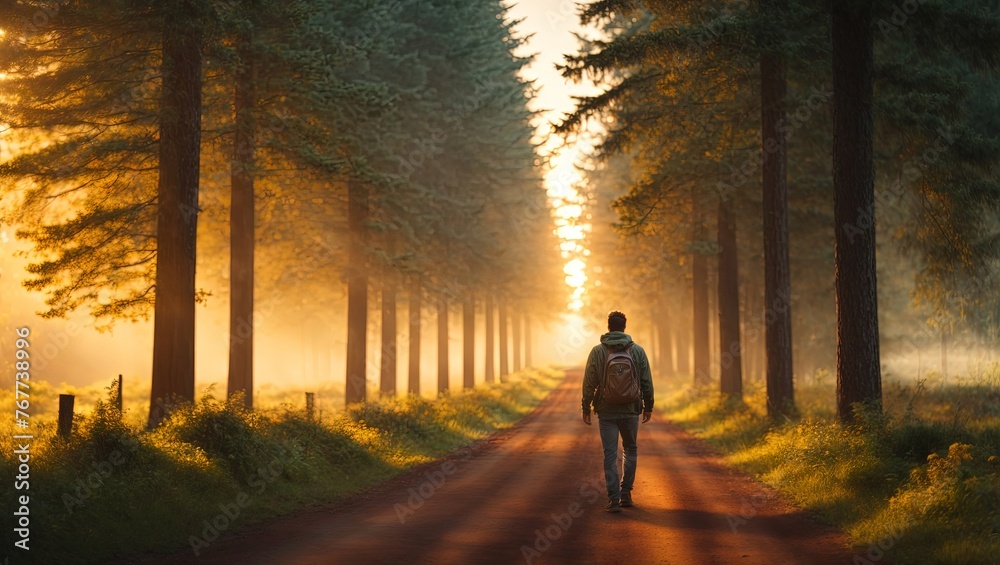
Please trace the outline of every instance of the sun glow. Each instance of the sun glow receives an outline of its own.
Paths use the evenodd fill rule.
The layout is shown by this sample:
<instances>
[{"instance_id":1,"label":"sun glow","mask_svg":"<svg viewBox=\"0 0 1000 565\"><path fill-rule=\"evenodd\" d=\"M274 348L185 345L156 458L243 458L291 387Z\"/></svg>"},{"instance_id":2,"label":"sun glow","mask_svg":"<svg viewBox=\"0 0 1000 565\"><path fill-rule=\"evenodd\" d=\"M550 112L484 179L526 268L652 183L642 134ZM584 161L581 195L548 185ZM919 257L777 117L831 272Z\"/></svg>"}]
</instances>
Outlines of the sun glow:
<instances>
[{"instance_id":1,"label":"sun glow","mask_svg":"<svg viewBox=\"0 0 1000 565\"><path fill-rule=\"evenodd\" d=\"M590 217L584 213L586 199L577 189L583 180L574 164L576 153L568 151L553 158L553 165L546 177L547 192L552 206L555 228L554 232L561 241L560 246L561 255L565 262L564 266L565 282L571 291L567 307L572 312L579 312L584 303L585 285L588 279L586 272L587 267L586 258L590 254L585 244L587 235L591 229L591 224L586 221Z\"/></svg>"}]
</instances>

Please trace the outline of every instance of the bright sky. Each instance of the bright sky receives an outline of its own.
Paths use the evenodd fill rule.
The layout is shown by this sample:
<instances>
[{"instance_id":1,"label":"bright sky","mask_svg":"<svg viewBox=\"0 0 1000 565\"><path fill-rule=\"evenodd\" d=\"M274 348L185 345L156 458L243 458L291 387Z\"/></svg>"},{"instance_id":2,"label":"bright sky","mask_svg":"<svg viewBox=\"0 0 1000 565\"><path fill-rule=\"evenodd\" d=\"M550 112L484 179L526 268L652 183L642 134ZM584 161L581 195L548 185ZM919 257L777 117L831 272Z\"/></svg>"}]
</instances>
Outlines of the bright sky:
<instances>
[{"instance_id":1,"label":"bright sky","mask_svg":"<svg viewBox=\"0 0 1000 565\"><path fill-rule=\"evenodd\" d=\"M526 78L533 80L539 90L533 109L545 112L539 124L539 136L546 141L542 148L544 155L563 145L559 136L549 136L551 123L558 121L575 106L572 96L593 92L593 87L574 84L563 78L555 65L563 62L564 54L577 52L578 42L574 34L583 32L577 14L577 4L572 0L522 0L511 6L511 17L523 20L517 29L522 36L531 36L525 54L535 54L535 59L525 72ZM575 313L581 308L586 278L586 260L589 255L584 239L590 230L589 215L582 206L585 202L576 189L582 179L574 166L585 147L568 147L562 149L552 161L552 166L546 175L546 188L553 205L555 230L562 242L561 247L569 293L568 308Z\"/></svg>"}]
</instances>

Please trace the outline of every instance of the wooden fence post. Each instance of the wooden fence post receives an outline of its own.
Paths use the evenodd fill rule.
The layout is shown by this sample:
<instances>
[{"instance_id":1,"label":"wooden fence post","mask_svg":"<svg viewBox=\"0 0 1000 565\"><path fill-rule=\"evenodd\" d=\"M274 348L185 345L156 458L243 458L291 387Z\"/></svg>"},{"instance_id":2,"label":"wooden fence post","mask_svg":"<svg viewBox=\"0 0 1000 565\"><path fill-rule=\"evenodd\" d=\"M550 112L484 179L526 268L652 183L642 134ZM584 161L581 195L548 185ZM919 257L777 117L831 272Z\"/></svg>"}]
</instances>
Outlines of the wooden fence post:
<instances>
[{"instance_id":1,"label":"wooden fence post","mask_svg":"<svg viewBox=\"0 0 1000 565\"><path fill-rule=\"evenodd\" d=\"M58 435L62 437L69 437L72 429L73 415L75 396L67 394L59 394L59 401L58 428Z\"/></svg>"},{"instance_id":2,"label":"wooden fence post","mask_svg":"<svg viewBox=\"0 0 1000 565\"><path fill-rule=\"evenodd\" d=\"M315 400L314 393L310 392L305 392L306 402L306 412L308 420L313 420L314 416L315 404Z\"/></svg>"}]
</instances>

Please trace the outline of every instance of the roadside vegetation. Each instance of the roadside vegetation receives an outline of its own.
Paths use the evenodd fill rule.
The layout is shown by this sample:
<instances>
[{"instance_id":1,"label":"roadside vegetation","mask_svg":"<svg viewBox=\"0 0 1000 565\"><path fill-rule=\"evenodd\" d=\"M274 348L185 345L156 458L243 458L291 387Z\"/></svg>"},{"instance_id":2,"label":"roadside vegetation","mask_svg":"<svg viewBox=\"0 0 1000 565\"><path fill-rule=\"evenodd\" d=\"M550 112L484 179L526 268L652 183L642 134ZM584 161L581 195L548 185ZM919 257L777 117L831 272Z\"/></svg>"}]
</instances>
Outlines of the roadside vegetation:
<instances>
[{"instance_id":1,"label":"roadside vegetation","mask_svg":"<svg viewBox=\"0 0 1000 565\"><path fill-rule=\"evenodd\" d=\"M867 564L892 559L899 563L930 564L1000 564L1000 363L960 379L945 380L936 372L910 385L887 381L883 396L884 412L860 410L856 425L846 427L837 421L833 379L823 371L795 391L800 415L774 424L766 416L766 394L762 381L748 382L745 403L736 405L675 382L664 383L664 389L672 389L659 406L670 419L721 451L726 461L784 493L788 499L845 531L858 549L855 563Z\"/></svg>"},{"instance_id":2,"label":"roadside vegetation","mask_svg":"<svg viewBox=\"0 0 1000 565\"><path fill-rule=\"evenodd\" d=\"M113 391L77 419L70 439L58 438L54 418L45 416L32 423L30 511L30 560L35 563L92 563L144 552L201 551L218 538L255 522L337 500L508 427L528 413L565 375L554 369L526 369L509 376L507 382L485 385L472 390L450 391L433 400L412 396L357 404L326 416L309 418L301 404L248 411L238 395L225 402L209 391L196 402L178 410L157 429L148 432L129 408L119 412ZM0 474L16 476L16 461L6 448L0 458ZM6 528L2 536L7 547L13 546L14 532ZM17 500L11 484L4 487L4 500ZM16 432L7 424L2 435L8 439Z\"/></svg>"}]
</instances>

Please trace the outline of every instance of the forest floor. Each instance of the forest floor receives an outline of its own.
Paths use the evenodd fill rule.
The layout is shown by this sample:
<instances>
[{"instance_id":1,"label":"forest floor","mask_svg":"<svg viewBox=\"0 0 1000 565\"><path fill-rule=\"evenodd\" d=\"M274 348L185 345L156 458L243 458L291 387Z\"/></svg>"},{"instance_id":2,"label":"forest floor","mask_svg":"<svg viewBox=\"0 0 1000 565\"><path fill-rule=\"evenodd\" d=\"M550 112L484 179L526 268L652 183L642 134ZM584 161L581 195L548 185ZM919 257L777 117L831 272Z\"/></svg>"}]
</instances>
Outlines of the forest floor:
<instances>
[{"instance_id":1,"label":"forest floor","mask_svg":"<svg viewBox=\"0 0 1000 565\"><path fill-rule=\"evenodd\" d=\"M325 507L257 524L200 550L197 558L190 549L168 557L152 557L124 562L154 564L183 563L404 563L498 563L627 563L770 564L775 563L848 564L856 558L843 534L784 501L777 492L730 468L699 440L659 416L640 427L638 469L634 493L636 505L617 514L606 513L601 448L596 422L588 428L580 419L581 371L575 370L525 420L444 458L421 466L357 495Z\"/></svg>"},{"instance_id":2,"label":"forest floor","mask_svg":"<svg viewBox=\"0 0 1000 565\"><path fill-rule=\"evenodd\" d=\"M766 389L760 381L744 382L744 402L736 404L720 399L717 390L696 390L687 385L689 377L680 377L660 388L673 391L658 396L658 405L672 421L719 451L727 464L748 473L845 532L860 551L856 564L871 565L888 561L926 565L1000 564L1000 366L994 365L964 376L945 379L935 372L913 382L884 381L881 411L861 411L857 425L843 427L836 418L834 381L825 373L796 384L797 417L776 424L766 417Z\"/></svg>"},{"instance_id":3,"label":"forest floor","mask_svg":"<svg viewBox=\"0 0 1000 565\"><path fill-rule=\"evenodd\" d=\"M0 563L104 563L137 555L164 555L188 548L187 558L193 560L201 550L249 525L301 512L337 500L352 500L355 494L449 454L472 453L470 446L494 432L507 429L534 410L565 377L565 372L550 368L529 368L471 390L456 389L432 398L412 396L376 399L331 413L310 415L300 406L286 405L247 411L241 398L219 399L208 390L194 403L177 407L163 424L150 432L135 418L134 408L118 411L113 386L104 401L97 397L90 409L75 416L70 438L57 437L54 415L44 413L37 421L32 413L30 456L30 503L18 498L14 479L0 488L0 499L19 502L21 515L30 514L30 527L0 529ZM28 475L14 447L0 450L0 476ZM0 425L0 445L7 446L18 433L12 419ZM30 533L30 552L13 544ZM13 404L13 389L0 392L0 396ZM8 513L7 524L28 521Z\"/></svg>"}]
</instances>

